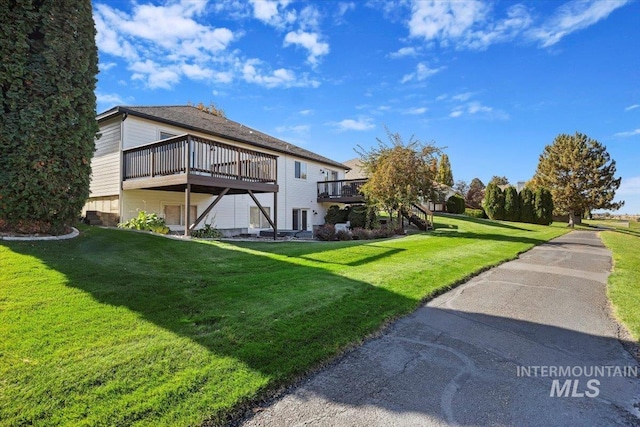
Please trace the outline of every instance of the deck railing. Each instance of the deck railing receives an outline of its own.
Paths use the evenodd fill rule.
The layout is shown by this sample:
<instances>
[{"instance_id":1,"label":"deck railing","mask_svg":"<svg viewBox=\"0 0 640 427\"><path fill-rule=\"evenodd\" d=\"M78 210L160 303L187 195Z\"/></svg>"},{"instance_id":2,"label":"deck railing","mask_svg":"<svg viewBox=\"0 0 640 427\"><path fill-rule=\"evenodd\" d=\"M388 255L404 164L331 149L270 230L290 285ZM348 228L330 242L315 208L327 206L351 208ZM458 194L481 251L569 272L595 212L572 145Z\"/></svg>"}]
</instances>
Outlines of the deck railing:
<instances>
[{"instance_id":1,"label":"deck railing","mask_svg":"<svg viewBox=\"0 0 640 427\"><path fill-rule=\"evenodd\" d=\"M187 134L155 142L142 146L123 150L123 180L141 178L148 178L185 173L221 178L264 183L275 183L277 179L277 156L226 144Z\"/></svg>"},{"instance_id":2,"label":"deck railing","mask_svg":"<svg viewBox=\"0 0 640 427\"><path fill-rule=\"evenodd\" d=\"M319 199L356 198L361 196L364 201L364 197L361 192L361 188L367 181L367 178L364 179L321 181L317 182L317 195Z\"/></svg>"}]
</instances>

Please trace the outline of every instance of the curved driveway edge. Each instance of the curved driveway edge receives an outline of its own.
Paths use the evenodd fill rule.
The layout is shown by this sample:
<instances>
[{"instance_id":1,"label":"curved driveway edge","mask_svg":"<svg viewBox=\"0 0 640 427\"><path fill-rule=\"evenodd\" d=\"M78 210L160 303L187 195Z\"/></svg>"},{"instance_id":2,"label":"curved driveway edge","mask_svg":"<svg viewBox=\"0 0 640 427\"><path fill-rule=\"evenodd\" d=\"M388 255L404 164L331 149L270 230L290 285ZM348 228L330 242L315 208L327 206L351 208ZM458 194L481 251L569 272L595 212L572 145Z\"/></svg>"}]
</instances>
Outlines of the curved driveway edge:
<instances>
[{"instance_id":1,"label":"curved driveway edge","mask_svg":"<svg viewBox=\"0 0 640 427\"><path fill-rule=\"evenodd\" d=\"M432 300L412 314L396 322L380 337L366 343L326 369L312 376L244 422L244 426L338 425L353 426L422 425L594 425L640 426L640 368L618 339L618 325L611 317L606 292L606 281L611 269L611 255L594 231L575 231L527 251L516 260L503 264Z\"/></svg>"}]
</instances>

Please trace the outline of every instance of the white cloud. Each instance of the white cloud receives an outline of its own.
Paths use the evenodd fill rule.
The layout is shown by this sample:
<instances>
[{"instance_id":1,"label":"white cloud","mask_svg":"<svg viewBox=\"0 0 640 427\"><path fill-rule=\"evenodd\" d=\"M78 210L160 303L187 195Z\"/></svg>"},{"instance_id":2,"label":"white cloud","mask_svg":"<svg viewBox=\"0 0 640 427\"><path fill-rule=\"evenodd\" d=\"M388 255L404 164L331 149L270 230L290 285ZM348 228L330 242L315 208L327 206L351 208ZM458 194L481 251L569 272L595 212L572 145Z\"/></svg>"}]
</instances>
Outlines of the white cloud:
<instances>
[{"instance_id":1,"label":"white cloud","mask_svg":"<svg viewBox=\"0 0 640 427\"><path fill-rule=\"evenodd\" d=\"M626 111L630 111L635 109L640 108L640 104L634 104L629 106L624 109Z\"/></svg>"},{"instance_id":2,"label":"white cloud","mask_svg":"<svg viewBox=\"0 0 640 427\"><path fill-rule=\"evenodd\" d=\"M94 12L97 34L96 40L100 52L123 59L132 73L132 79L141 81L150 88L159 88L170 89L183 78L199 80L209 78L215 75L211 63L222 62L230 55L225 52L229 45L241 35L226 28L217 28L198 22L206 7L206 2L193 0L170 1L166 5L134 4L131 12L127 13L104 4L96 5Z\"/></svg>"},{"instance_id":3,"label":"white cloud","mask_svg":"<svg viewBox=\"0 0 640 427\"><path fill-rule=\"evenodd\" d=\"M293 133L299 135L306 135L308 134L310 130L310 126L308 125L298 125L294 126L280 126L276 127L276 131L279 133Z\"/></svg>"},{"instance_id":4,"label":"white cloud","mask_svg":"<svg viewBox=\"0 0 640 427\"><path fill-rule=\"evenodd\" d=\"M256 59L250 59L242 66L242 75L244 80L248 82L257 84L268 88L283 87L319 87L319 82L305 76L298 78L294 72L290 70L282 68L269 72L264 72L259 69L261 62Z\"/></svg>"},{"instance_id":5,"label":"white cloud","mask_svg":"<svg viewBox=\"0 0 640 427\"><path fill-rule=\"evenodd\" d=\"M416 71L403 76L400 82L402 83L406 83L413 80L422 81L435 74L443 70L446 67L433 68L429 68L425 63L419 63L416 68Z\"/></svg>"},{"instance_id":6,"label":"white cloud","mask_svg":"<svg viewBox=\"0 0 640 427\"><path fill-rule=\"evenodd\" d=\"M451 98L452 100L460 102L464 102L468 100L476 94L473 92L465 92L452 96Z\"/></svg>"},{"instance_id":7,"label":"white cloud","mask_svg":"<svg viewBox=\"0 0 640 427\"><path fill-rule=\"evenodd\" d=\"M294 11L287 11L286 8L290 2L289 0L250 0L250 2L253 7L253 16L264 23L276 27L282 27L286 24L294 23L296 19L296 15Z\"/></svg>"},{"instance_id":8,"label":"white cloud","mask_svg":"<svg viewBox=\"0 0 640 427\"><path fill-rule=\"evenodd\" d=\"M452 41L463 38L476 22L485 20L489 8L481 0L457 1L430 0L426 1L413 0L411 17L408 24L411 37L421 37L427 41L438 40L443 45L447 45Z\"/></svg>"},{"instance_id":9,"label":"white cloud","mask_svg":"<svg viewBox=\"0 0 640 427\"><path fill-rule=\"evenodd\" d=\"M288 46L292 44L301 46L308 50L309 54L307 59L310 64L314 66L318 64L318 58L329 53L329 44L324 42L319 41L319 35L316 33L303 32L305 31L300 31L287 33L284 40L284 46Z\"/></svg>"},{"instance_id":10,"label":"white cloud","mask_svg":"<svg viewBox=\"0 0 640 427\"><path fill-rule=\"evenodd\" d=\"M614 137L629 137L633 136L640 135L640 128L630 131L620 132L614 134Z\"/></svg>"},{"instance_id":11,"label":"white cloud","mask_svg":"<svg viewBox=\"0 0 640 427\"><path fill-rule=\"evenodd\" d=\"M106 109L118 105L125 105L126 103L124 99L120 95L111 93L107 94L108 93L102 93L97 91L96 94L97 103L102 105Z\"/></svg>"},{"instance_id":12,"label":"white cloud","mask_svg":"<svg viewBox=\"0 0 640 427\"><path fill-rule=\"evenodd\" d=\"M422 39L428 43L436 43L444 47L452 46L457 49L485 50L492 44L507 42L520 38L529 41L537 41L542 48L554 45L567 35L590 26L605 18L612 12L630 2L632 0L572 0L561 6L547 20L535 25L535 14L524 4L514 4L508 7L504 17L496 16L493 9L493 3L482 0L412 0L411 16L408 22L409 34L412 38Z\"/></svg>"},{"instance_id":13,"label":"white cloud","mask_svg":"<svg viewBox=\"0 0 640 427\"><path fill-rule=\"evenodd\" d=\"M413 115L421 115L428 111L429 110L425 107L415 107L404 111L404 114Z\"/></svg>"},{"instance_id":14,"label":"white cloud","mask_svg":"<svg viewBox=\"0 0 640 427\"><path fill-rule=\"evenodd\" d=\"M364 131L369 130L375 128L371 118L367 118L361 117L356 120L352 119L345 119L339 122L329 123L340 131Z\"/></svg>"},{"instance_id":15,"label":"white cloud","mask_svg":"<svg viewBox=\"0 0 640 427\"><path fill-rule=\"evenodd\" d=\"M624 178L622 179L621 184L619 188L616 192L617 195L625 196L634 195L640 195L640 176L636 177Z\"/></svg>"},{"instance_id":16,"label":"white cloud","mask_svg":"<svg viewBox=\"0 0 640 427\"><path fill-rule=\"evenodd\" d=\"M338 5L338 9L336 13L337 16L335 17L339 24L340 23L344 20L343 19L344 15L348 12L356 9L356 4L353 2L340 2Z\"/></svg>"},{"instance_id":17,"label":"white cloud","mask_svg":"<svg viewBox=\"0 0 640 427\"><path fill-rule=\"evenodd\" d=\"M305 116L311 115L313 112L313 110L309 109L305 109L307 110L303 110L299 111L299 114Z\"/></svg>"},{"instance_id":18,"label":"white cloud","mask_svg":"<svg viewBox=\"0 0 640 427\"><path fill-rule=\"evenodd\" d=\"M628 3L630 0L573 0L561 6L555 11L554 15L539 27L531 30L529 34L531 38L540 42L540 47L549 47L559 42L563 37L574 32L588 27L603 19L607 18L610 13Z\"/></svg>"},{"instance_id":19,"label":"white cloud","mask_svg":"<svg viewBox=\"0 0 640 427\"><path fill-rule=\"evenodd\" d=\"M509 115L505 112L501 110L497 110L492 107L484 105L477 101L472 101L462 105L456 106L448 116L452 118L456 118L464 116L492 120L505 120L509 119Z\"/></svg>"},{"instance_id":20,"label":"white cloud","mask_svg":"<svg viewBox=\"0 0 640 427\"><path fill-rule=\"evenodd\" d=\"M117 66L118 65L114 62L109 62L105 63L99 63L99 70L102 72L107 71Z\"/></svg>"},{"instance_id":21,"label":"white cloud","mask_svg":"<svg viewBox=\"0 0 640 427\"><path fill-rule=\"evenodd\" d=\"M413 47L403 47L396 51L389 54L390 57L395 59L396 58L408 57L409 56L413 57L417 55L417 50Z\"/></svg>"}]
</instances>

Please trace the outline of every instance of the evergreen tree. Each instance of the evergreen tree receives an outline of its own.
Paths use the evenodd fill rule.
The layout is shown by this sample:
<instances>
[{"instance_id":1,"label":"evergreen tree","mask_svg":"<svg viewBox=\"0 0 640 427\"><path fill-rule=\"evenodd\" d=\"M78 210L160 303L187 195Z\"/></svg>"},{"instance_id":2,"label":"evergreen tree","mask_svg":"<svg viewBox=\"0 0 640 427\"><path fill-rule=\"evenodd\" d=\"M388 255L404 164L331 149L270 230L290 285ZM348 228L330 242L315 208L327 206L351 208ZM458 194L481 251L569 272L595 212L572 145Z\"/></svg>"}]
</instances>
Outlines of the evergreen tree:
<instances>
[{"instance_id":1,"label":"evergreen tree","mask_svg":"<svg viewBox=\"0 0 640 427\"><path fill-rule=\"evenodd\" d=\"M534 212L534 193L526 186L519 194L520 199L521 211L521 221L527 223L536 223Z\"/></svg>"},{"instance_id":2,"label":"evergreen tree","mask_svg":"<svg viewBox=\"0 0 640 427\"><path fill-rule=\"evenodd\" d=\"M491 183L486 187L483 205L485 212L490 219L499 220L505 219L505 199L504 194L497 184Z\"/></svg>"},{"instance_id":3,"label":"evergreen tree","mask_svg":"<svg viewBox=\"0 0 640 427\"><path fill-rule=\"evenodd\" d=\"M466 195L465 199L467 203L472 207L478 209L482 209L482 205L485 193L485 186L480 179L474 178L469 185L469 189Z\"/></svg>"},{"instance_id":4,"label":"evergreen tree","mask_svg":"<svg viewBox=\"0 0 640 427\"><path fill-rule=\"evenodd\" d=\"M540 187L536 190L534 197L534 214L536 223L544 225L550 225L553 221L553 217L554 205L552 195L550 191L544 188Z\"/></svg>"},{"instance_id":5,"label":"evergreen tree","mask_svg":"<svg viewBox=\"0 0 640 427\"><path fill-rule=\"evenodd\" d=\"M0 101L2 112L0 119L0 229L24 233L63 233L74 223L89 195L90 167L97 127L95 119L96 98L94 94L97 70L97 54L91 0L17 0L0 4L0 50L2 54L0 65Z\"/></svg>"},{"instance_id":6,"label":"evergreen tree","mask_svg":"<svg viewBox=\"0 0 640 427\"><path fill-rule=\"evenodd\" d=\"M509 221L520 221L520 201L518 193L515 187L510 186L505 189L504 195L505 199L505 219Z\"/></svg>"},{"instance_id":7,"label":"evergreen tree","mask_svg":"<svg viewBox=\"0 0 640 427\"><path fill-rule=\"evenodd\" d=\"M442 154L438 167L437 173L435 178L436 182L452 187L454 186L454 181L451 167L449 159L446 154Z\"/></svg>"},{"instance_id":8,"label":"evergreen tree","mask_svg":"<svg viewBox=\"0 0 640 427\"><path fill-rule=\"evenodd\" d=\"M553 198L553 202L559 214L569 214L569 225L573 227L577 214L581 214L587 210L600 209L609 209L616 210L623 206L624 202L614 202L615 192L620 187L621 179L614 176L616 172L616 162L610 158L605 146L583 134L577 132L575 135L562 134L557 136L551 145L546 146L540 157L534 180L536 185L550 190Z\"/></svg>"}]
</instances>

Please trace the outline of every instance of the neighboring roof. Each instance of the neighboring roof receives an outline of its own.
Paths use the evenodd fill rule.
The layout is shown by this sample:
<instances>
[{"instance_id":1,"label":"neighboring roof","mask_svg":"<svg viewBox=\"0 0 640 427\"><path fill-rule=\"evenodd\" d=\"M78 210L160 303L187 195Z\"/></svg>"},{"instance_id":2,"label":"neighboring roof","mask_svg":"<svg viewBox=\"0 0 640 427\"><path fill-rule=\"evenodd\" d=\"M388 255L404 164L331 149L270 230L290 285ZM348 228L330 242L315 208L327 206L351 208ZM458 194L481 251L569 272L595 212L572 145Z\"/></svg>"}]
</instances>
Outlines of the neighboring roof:
<instances>
[{"instance_id":1,"label":"neighboring roof","mask_svg":"<svg viewBox=\"0 0 640 427\"><path fill-rule=\"evenodd\" d=\"M351 169L351 170L347 172L346 177L348 179L360 179L367 178L367 174L362 167L361 162L359 158L355 158L342 163Z\"/></svg>"},{"instance_id":2,"label":"neighboring roof","mask_svg":"<svg viewBox=\"0 0 640 427\"><path fill-rule=\"evenodd\" d=\"M101 121L123 113L160 122L211 135L249 144L254 146L292 155L330 165L346 170L350 168L346 165L281 140L223 117L207 113L193 106L117 106L98 115L96 120Z\"/></svg>"}]
</instances>

